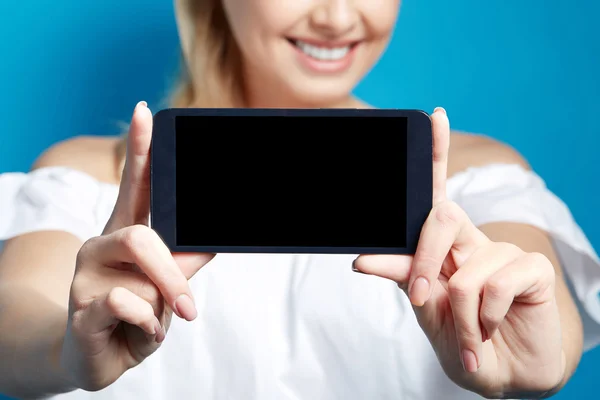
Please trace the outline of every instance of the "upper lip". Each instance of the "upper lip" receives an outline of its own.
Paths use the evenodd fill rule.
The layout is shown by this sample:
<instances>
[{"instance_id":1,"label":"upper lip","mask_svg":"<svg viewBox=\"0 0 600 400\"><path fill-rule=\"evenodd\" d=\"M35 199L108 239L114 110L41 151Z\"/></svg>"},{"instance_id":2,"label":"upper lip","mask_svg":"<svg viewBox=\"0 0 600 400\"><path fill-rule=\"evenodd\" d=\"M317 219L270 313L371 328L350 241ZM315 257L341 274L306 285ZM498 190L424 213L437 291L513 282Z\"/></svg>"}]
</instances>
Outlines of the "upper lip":
<instances>
[{"instance_id":1,"label":"upper lip","mask_svg":"<svg viewBox=\"0 0 600 400\"><path fill-rule=\"evenodd\" d=\"M358 43L360 40L356 39L352 40L328 40L316 39L300 37L290 37L289 40L294 42L298 41L310 44L318 47L333 48L352 46Z\"/></svg>"}]
</instances>

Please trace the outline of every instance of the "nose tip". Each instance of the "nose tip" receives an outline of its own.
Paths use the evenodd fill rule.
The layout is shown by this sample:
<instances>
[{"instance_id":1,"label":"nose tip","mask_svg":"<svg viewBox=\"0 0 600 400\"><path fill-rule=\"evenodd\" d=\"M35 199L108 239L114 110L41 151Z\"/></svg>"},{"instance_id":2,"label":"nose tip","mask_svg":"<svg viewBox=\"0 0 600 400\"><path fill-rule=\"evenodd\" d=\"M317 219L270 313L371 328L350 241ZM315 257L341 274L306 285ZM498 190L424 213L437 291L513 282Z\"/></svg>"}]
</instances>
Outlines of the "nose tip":
<instances>
[{"instance_id":1,"label":"nose tip","mask_svg":"<svg viewBox=\"0 0 600 400\"><path fill-rule=\"evenodd\" d=\"M315 12L313 16L314 23L320 28L328 31L329 33L338 35L345 33L353 28L357 20L357 12L349 0L326 0Z\"/></svg>"}]
</instances>

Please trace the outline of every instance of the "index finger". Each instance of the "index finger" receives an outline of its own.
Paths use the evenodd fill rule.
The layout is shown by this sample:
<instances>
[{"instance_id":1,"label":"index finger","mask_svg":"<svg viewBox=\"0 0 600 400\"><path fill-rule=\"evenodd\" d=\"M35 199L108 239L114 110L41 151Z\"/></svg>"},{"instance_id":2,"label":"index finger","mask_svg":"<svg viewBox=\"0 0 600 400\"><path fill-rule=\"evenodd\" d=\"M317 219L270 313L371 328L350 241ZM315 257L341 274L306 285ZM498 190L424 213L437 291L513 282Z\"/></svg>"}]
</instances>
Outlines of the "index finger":
<instances>
[{"instance_id":1,"label":"index finger","mask_svg":"<svg viewBox=\"0 0 600 400\"><path fill-rule=\"evenodd\" d=\"M441 107L437 107L431 116L433 141L433 206L440 204L446 200L446 185L448 160L450 137L450 130L449 121L445 110Z\"/></svg>"}]
</instances>

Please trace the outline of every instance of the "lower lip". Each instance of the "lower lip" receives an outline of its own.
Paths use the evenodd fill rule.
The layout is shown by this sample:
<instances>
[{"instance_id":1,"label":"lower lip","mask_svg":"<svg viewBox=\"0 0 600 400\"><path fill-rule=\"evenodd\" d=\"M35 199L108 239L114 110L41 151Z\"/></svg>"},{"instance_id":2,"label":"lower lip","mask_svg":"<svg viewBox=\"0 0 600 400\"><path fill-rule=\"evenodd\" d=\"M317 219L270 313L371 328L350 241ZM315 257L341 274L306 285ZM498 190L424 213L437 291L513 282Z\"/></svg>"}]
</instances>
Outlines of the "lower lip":
<instances>
[{"instance_id":1,"label":"lower lip","mask_svg":"<svg viewBox=\"0 0 600 400\"><path fill-rule=\"evenodd\" d=\"M352 45L352 47L343 58L335 60L319 60L308 55L291 42L290 44L296 52L299 61L304 67L313 72L322 73L338 73L343 72L350 67L354 58L355 51L359 44Z\"/></svg>"}]
</instances>

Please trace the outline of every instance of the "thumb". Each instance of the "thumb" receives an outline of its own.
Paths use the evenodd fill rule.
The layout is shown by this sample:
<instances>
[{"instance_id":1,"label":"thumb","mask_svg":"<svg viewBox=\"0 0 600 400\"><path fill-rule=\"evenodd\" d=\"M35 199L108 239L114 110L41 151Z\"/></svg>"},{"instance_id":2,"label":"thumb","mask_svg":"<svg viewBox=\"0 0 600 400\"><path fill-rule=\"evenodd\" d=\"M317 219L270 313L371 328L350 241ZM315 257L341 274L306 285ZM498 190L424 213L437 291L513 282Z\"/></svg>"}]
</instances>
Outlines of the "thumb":
<instances>
[{"instance_id":1,"label":"thumb","mask_svg":"<svg viewBox=\"0 0 600 400\"><path fill-rule=\"evenodd\" d=\"M120 185L118 197L112 214L104 233L109 233L127 226L138 224L148 225L150 197L150 148L152 135L153 117L147 103L142 101L136 106L132 117L127 139L126 159Z\"/></svg>"}]
</instances>

